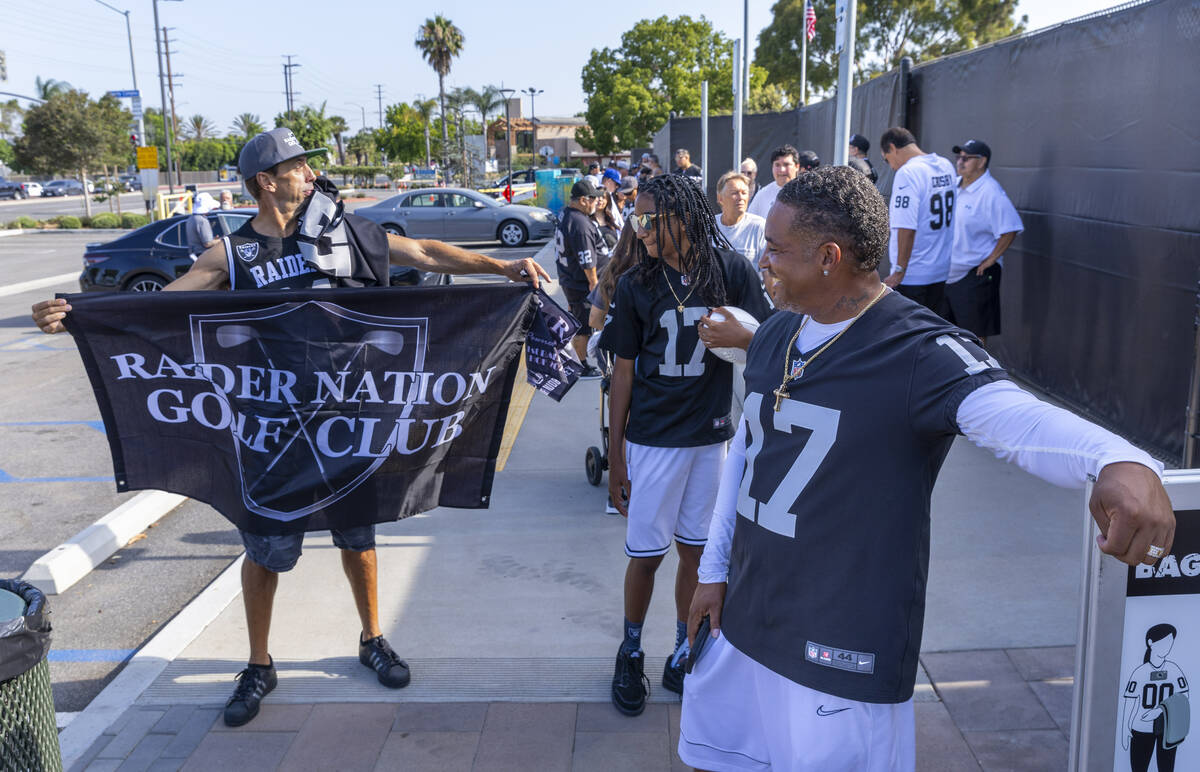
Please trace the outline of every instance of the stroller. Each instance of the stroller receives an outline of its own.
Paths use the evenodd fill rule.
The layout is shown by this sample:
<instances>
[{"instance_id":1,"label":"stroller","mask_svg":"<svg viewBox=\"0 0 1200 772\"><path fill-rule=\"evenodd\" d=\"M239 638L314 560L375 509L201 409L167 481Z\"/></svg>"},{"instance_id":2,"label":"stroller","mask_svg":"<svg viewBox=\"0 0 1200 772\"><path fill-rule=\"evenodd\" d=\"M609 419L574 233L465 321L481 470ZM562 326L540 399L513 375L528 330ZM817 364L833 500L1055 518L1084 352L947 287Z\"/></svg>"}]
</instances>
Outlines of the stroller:
<instances>
[{"instance_id":1,"label":"stroller","mask_svg":"<svg viewBox=\"0 0 1200 772\"><path fill-rule=\"evenodd\" d=\"M588 482L594 486L599 486L608 467L609 434L608 423L608 396L612 372L612 359L609 353L597 347L601 332L595 332L588 340L587 354L598 363L603 374L600 384L600 425L601 447L592 446L587 449L585 457L585 469Z\"/></svg>"}]
</instances>

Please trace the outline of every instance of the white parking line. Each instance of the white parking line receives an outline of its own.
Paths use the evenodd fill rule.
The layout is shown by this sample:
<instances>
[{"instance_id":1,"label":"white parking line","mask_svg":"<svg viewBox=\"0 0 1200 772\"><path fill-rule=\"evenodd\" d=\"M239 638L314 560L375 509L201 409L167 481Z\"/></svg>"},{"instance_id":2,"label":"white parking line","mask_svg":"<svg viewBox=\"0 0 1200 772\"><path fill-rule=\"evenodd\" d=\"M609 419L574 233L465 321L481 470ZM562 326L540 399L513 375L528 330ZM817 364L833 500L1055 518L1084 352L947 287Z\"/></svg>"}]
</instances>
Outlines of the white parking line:
<instances>
[{"instance_id":1,"label":"white parking line","mask_svg":"<svg viewBox=\"0 0 1200 772\"><path fill-rule=\"evenodd\" d=\"M69 280L77 279L79 275L79 271L74 271L69 273L13 284L0 286L0 297L18 294L32 290L48 287L63 283Z\"/></svg>"}]
</instances>

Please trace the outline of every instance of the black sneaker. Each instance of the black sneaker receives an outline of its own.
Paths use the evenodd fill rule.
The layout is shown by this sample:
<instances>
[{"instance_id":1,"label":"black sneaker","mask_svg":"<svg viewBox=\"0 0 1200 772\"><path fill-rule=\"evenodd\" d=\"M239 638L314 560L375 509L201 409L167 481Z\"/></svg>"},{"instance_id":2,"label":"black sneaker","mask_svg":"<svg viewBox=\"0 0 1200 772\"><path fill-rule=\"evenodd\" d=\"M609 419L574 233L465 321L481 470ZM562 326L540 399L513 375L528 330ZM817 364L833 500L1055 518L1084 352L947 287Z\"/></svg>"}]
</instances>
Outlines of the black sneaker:
<instances>
[{"instance_id":1,"label":"black sneaker","mask_svg":"<svg viewBox=\"0 0 1200 772\"><path fill-rule=\"evenodd\" d=\"M686 643L676 649L666 662L663 674L662 683L664 688L682 696L686 662L688 657L688 648Z\"/></svg>"},{"instance_id":2,"label":"black sneaker","mask_svg":"<svg viewBox=\"0 0 1200 772\"><path fill-rule=\"evenodd\" d=\"M402 688L410 682L410 673L407 663L400 659L381 634L365 642L361 641L360 635L359 655L360 663L376 672L379 682L389 688Z\"/></svg>"},{"instance_id":3,"label":"black sneaker","mask_svg":"<svg viewBox=\"0 0 1200 772\"><path fill-rule=\"evenodd\" d=\"M644 657L641 651L628 652L622 648L617 654L614 676L612 682L612 701L617 710L628 716L636 716L642 713L649 693L649 682L644 673Z\"/></svg>"},{"instance_id":4,"label":"black sneaker","mask_svg":"<svg viewBox=\"0 0 1200 772\"><path fill-rule=\"evenodd\" d=\"M250 664L234 678L239 682L224 709L224 723L231 727L243 726L258 714L262 698L277 686L277 675L272 661L268 666Z\"/></svg>"},{"instance_id":5,"label":"black sneaker","mask_svg":"<svg viewBox=\"0 0 1200 772\"><path fill-rule=\"evenodd\" d=\"M601 378L604 374L592 364L586 364L578 377L582 380L592 380Z\"/></svg>"}]
</instances>

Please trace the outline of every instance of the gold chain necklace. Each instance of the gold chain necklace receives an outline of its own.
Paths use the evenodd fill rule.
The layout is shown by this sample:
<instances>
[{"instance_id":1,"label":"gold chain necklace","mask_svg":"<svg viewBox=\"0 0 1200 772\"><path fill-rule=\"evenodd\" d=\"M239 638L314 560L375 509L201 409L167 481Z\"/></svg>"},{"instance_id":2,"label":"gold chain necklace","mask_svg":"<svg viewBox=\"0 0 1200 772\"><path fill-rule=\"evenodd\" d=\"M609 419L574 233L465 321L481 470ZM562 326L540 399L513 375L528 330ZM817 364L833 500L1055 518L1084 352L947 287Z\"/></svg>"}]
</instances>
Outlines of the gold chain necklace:
<instances>
[{"instance_id":1,"label":"gold chain necklace","mask_svg":"<svg viewBox=\"0 0 1200 772\"><path fill-rule=\"evenodd\" d=\"M783 381L773 393L776 398L773 411L780 412L782 400L788 398L789 394L786 387L791 381L799 379L803 375L804 371L815 359L835 342L868 310L887 292L888 286L884 285L874 299L853 317L847 325L806 360L801 360L799 367L794 369L790 367L790 352L811 317L807 315L789 342L784 354L784 366Z\"/></svg>"},{"instance_id":2,"label":"gold chain necklace","mask_svg":"<svg viewBox=\"0 0 1200 772\"><path fill-rule=\"evenodd\" d=\"M693 286L681 301L671 284L666 269L665 263L660 263L665 280L672 295L677 302L677 311L682 314L685 309L684 303L688 300L695 290L696 286Z\"/></svg>"}]
</instances>

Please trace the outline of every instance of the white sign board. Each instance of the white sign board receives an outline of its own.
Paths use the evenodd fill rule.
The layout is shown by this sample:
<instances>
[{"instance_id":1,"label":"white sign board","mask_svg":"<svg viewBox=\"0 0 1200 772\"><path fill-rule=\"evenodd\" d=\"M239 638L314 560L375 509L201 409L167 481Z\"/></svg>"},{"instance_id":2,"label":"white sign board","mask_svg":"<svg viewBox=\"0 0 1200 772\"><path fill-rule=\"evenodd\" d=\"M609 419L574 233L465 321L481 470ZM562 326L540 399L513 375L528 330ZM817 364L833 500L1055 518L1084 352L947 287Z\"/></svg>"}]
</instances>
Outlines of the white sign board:
<instances>
[{"instance_id":1,"label":"white sign board","mask_svg":"<svg viewBox=\"0 0 1200 772\"><path fill-rule=\"evenodd\" d=\"M1085 557L1084 594L1080 628L1082 632L1077 653L1075 712L1072 729L1072 770L1112 769L1116 772L1144 772L1148 770L1200 770L1200 737L1189 737L1192 677L1200 677L1200 475L1194 470L1167 471L1165 482L1178 523L1172 550L1155 565L1130 568L1097 552L1094 541L1088 539L1092 555ZM1089 517L1088 534L1097 532Z\"/></svg>"},{"instance_id":2,"label":"white sign board","mask_svg":"<svg viewBox=\"0 0 1200 772\"><path fill-rule=\"evenodd\" d=\"M146 201L151 202L155 200L159 183L159 171L156 167L151 169L141 169L139 173L142 186L143 197Z\"/></svg>"}]
</instances>

